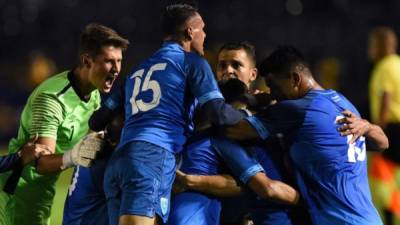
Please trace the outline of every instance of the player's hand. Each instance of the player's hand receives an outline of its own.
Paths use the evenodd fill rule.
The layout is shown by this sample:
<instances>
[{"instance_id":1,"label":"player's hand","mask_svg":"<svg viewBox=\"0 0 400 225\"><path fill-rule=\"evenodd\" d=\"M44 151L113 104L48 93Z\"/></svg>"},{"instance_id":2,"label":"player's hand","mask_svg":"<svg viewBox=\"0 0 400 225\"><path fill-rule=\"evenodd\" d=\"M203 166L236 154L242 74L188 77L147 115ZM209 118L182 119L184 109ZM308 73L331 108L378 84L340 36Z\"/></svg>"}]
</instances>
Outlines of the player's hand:
<instances>
[{"instance_id":1,"label":"player's hand","mask_svg":"<svg viewBox=\"0 0 400 225\"><path fill-rule=\"evenodd\" d=\"M52 153L50 149L47 145L39 144L36 143L37 139L38 139L38 135L37 135L32 139L30 140L22 147L18 153L20 156L22 160L23 165L26 165L42 156L43 155L47 155L52 154Z\"/></svg>"},{"instance_id":2,"label":"player's hand","mask_svg":"<svg viewBox=\"0 0 400 225\"><path fill-rule=\"evenodd\" d=\"M191 189L191 187L198 183L200 176L198 175L187 174L179 170L176 170L176 178L175 180L181 185L183 189L181 192L186 190Z\"/></svg>"},{"instance_id":3,"label":"player's hand","mask_svg":"<svg viewBox=\"0 0 400 225\"><path fill-rule=\"evenodd\" d=\"M104 140L104 132L94 132L87 135L80 141L75 145L73 149L65 152L63 156L63 162L62 169L77 165L86 167L90 167L93 161L97 155L104 145L105 141Z\"/></svg>"},{"instance_id":4,"label":"player's hand","mask_svg":"<svg viewBox=\"0 0 400 225\"><path fill-rule=\"evenodd\" d=\"M179 170L176 170L176 174L175 181L173 185L173 190L171 191L175 194L176 194L187 191L188 190L188 186L186 185L187 179L187 174L186 174Z\"/></svg>"},{"instance_id":5,"label":"player's hand","mask_svg":"<svg viewBox=\"0 0 400 225\"><path fill-rule=\"evenodd\" d=\"M369 131L371 126L369 122L366 120L359 117L352 112L348 110L346 110L341 113L344 115L344 118L339 119L337 122L339 124L344 124L338 128L338 130L342 136L352 135L352 137L348 144L350 144L354 143L359 137L364 135Z\"/></svg>"}]
</instances>

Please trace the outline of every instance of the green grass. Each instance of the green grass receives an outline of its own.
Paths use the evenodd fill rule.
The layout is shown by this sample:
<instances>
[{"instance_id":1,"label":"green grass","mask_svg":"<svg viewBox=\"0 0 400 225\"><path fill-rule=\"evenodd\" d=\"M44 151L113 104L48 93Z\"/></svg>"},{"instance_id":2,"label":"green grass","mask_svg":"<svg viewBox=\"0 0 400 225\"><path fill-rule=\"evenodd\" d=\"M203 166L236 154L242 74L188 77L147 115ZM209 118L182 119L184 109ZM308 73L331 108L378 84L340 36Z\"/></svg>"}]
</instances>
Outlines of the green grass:
<instances>
[{"instance_id":1,"label":"green grass","mask_svg":"<svg viewBox=\"0 0 400 225\"><path fill-rule=\"evenodd\" d=\"M73 172L72 168L65 171L63 171L56 185L56 193L51 213L51 225L61 225L62 223L62 219L64 204L71 178Z\"/></svg>"}]
</instances>

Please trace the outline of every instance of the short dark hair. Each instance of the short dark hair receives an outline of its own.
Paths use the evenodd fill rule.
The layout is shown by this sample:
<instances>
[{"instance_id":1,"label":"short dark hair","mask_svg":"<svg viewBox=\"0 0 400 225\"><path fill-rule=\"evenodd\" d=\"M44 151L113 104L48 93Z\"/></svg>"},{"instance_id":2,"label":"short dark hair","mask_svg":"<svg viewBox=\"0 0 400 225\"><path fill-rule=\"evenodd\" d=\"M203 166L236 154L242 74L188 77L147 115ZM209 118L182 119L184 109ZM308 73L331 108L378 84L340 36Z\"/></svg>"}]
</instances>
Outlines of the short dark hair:
<instances>
[{"instance_id":1,"label":"short dark hair","mask_svg":"<svg viewBox=\"0 0 400 225\"><path fill-rule=\"evenodd\" d=\"M196 7L186 4L173 4L166 7L161 17L161 23L163 32L163 36L166 37L171 36L180 37L182 34L183 29L182 28L186 21L191 17L195 15L199 12L198 11Z\"/></svg>"},{"instance_id":2,"label":"short dark hair","mask_svg":"<svg viewBox=\"0 0 400 225\"><path fill-rule=\"evenodd\" d=\"M79 55L88 54L93 57L100 53L101 47L106 45L110 45L121 48L123 51L126 50L129 44L128 40L122 37L114 30L106 26L94 23L91 23L86 26L82 32L80 38L79 51Z\"/></svg>"},{"instance_id":3,"label":"short dark hair","mask_svg":"<svg viewBox=\"0 0 400 225\"><path fill-rule=\"evenodd\" d=\"M243 49L247 54L254 65L256 65L256 55L255 48L250 42L246 41L242 41L238 42L229 42L224 44L219 50L218 54L222 52L224 50L238 50Z\"/></svg>"},{"instance_id":4,"label":"short dark hair","mask_svg":"<svg viewBox=\"0 0 400 225\"><path fill-rule=\"evenodd\" d=\"M302 53L294 47L290 46L280 46L261 62L259 66L259 74L264 77L271 73L275 75L283 77L287 77L292 70L298 68L299 65L302 68L309 67Z\"/></svg>"}]
</instances>

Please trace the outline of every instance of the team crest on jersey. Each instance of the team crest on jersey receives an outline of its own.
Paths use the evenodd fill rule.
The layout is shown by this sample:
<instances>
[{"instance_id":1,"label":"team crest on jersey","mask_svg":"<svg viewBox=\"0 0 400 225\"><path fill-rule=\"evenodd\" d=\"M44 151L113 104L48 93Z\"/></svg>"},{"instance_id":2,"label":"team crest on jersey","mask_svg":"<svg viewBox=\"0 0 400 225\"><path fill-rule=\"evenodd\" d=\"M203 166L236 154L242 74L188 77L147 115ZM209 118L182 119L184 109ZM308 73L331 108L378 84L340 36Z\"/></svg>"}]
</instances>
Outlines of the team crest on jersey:
<instances>
[{"instance_id":1,"label":"team crest on jersey","mask_svg":"<svg viewBox=\"0 0 400 225\"><path fill-rule=\"evenodd\" d=\"M163 197L161 197L160 200L161 211L164 216L167 212L168 210L168 208L169 202L167 198Z\"/></svg>"}]
</instances>

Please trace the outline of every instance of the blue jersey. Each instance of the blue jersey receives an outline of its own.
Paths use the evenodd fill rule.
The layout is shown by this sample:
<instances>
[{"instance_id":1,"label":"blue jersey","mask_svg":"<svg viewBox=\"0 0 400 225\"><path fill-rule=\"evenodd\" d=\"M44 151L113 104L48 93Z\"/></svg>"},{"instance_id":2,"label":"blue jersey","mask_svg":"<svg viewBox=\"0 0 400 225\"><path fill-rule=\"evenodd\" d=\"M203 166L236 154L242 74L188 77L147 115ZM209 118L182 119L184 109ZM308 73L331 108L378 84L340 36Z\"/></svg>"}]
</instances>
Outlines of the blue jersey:
<instances>
[{"instance_id":1,"label":"blue jersey","mask_svg":"<svg viewBox=\"0 0 400 225\"><path fill-rule=\"evenodd\" d=\"M165 42L161 48L148 59L142 63L126 78L125 91L125 125L122 132L120 146L132 141L145 141L159 146L173 153L179 152L186 141L186 136L192 132L192 117L195 106L195 99L201 104L213 99L223 99L218 87L211 69L206 60L195 53L185 51L178 43L172 42Z\"/></svg>"},{"instance_id":2,"label":"blue jersey","mask_svg":"<svg viewBox=\"0 0 400 225\"><path fill-rule=\"evenodd\" d=\"M256 173L264 170L271 179L282 180L282 177L279 171L281 166L278 154L267 149L256 146L252 146L246 150L237 145L233 145L230 141L215 139L210 140L209 136L203 133L197 133L189 139L185 150L182 154L182 171L189 174L208 175L215 175L220 173L222 168L226 166L232 171L232 174L244 183ZM223 217L226 221L227 217L231 221L241 220L243 215L250 211L252 219L258 224L268 225L272 224L277 225L290 225L292 224L288 214L288 207L267 201L259 198L253 194L229 199L229 198L222 201L233 202L242 206L240 209L237 205L228 204L224 205L225 209ZM216 199L205 197L197 199L191 195L196 196L200 194L187 194L183 197L179 195L173 199L173 211L171 211L172 218L179 218L183 221L190 221L195 224L203 224L192 221L206 221L206 219L201 217L203 211L207 208L207 212L213 215L219 215L219 206L214 209L208 209L206 206L214 206ZM197 201L204 201L208 203L204 207L196 208ZM170 225L184 224L186 223L171 222ZM196 218L190 213L198 211ZM214 220L212 219L206 224L215 224ZM213 148L212 143L215 145ZM214 218L214 216L209 217Z\"/></svg>"},{"instance_id":3,"label":"blue jersey","mask_svg":"<svg viewBox=\"0 0 400 225\"><path fill-rule=\"evenodd\" d=\"M185 149L182 153L182 164L180 170L185 173L189 174L202 175L215 175L219 174L221 167L221 159L215 150L211 145L211 141L208 135L204 133L197 133L188 139L188 143L186 144Z\"/></svg>"},{"instance_id":4,"label":"blue jersey","mask_svg":"<svg viewBox=\"0 0 400 225\"><path fill-rule=\"evenodd\" d=\"M257 131L261 137L265 138L274 133L283 133L286 137L290 147L290 156L293 162L297 180L302 196L306 201L314 224L328 225L332 224L377 225L382 224L378 214L371 200L367 174L365 138L361 137L353 144L347 144L352 136L342 137L337 130L340 125L336 123L337 119L342 117L341 113L345 108L357 113L356 108L343 96L332 90L313 90L301 99L282 101L270 107L258 115L247 118Z\"/></svg>"},{"instance_id":5,"label":"blue jersey","mask_svg":"<svg viewBox=\"0 0 400 225\"><path fill-rule=\"evenodd\" d=\"M199 225L219 225L220 223L221 202L216 198L212 196L208 196L200 193L188 191L180 193L174 196L172 202L170 215L168 221L165 225L190 225L194 224Z\"/></svg>"}]
</instances>

